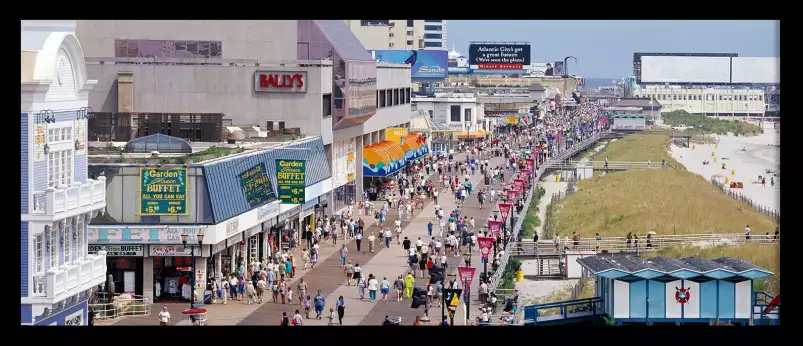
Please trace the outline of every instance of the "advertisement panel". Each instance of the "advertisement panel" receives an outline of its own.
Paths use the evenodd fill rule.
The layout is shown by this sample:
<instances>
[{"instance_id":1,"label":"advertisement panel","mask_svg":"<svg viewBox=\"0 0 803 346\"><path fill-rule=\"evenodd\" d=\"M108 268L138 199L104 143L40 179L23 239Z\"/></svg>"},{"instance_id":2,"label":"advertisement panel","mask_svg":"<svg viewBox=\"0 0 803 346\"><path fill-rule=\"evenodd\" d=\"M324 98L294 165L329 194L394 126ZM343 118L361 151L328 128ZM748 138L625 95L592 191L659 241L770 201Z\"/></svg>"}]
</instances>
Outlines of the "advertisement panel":
<instances>
[{"instance_id":1,"label":"advertisement panel","mask_svg":"<svg viewBox=\"0 0 803 346\"><path fill-rule=\"evenodd\" d=\"M46 125L35 124L34 143L34 161L41 161L45 159L44 151L44 147L46 144L46 129L47 131Z\"/></svg>"},{"instance_id":2,"label":"advertisement panel","mask_svg":"<svg viewBox=\"0 0 803 346\"><path fill-rule=\"evenodd\" d=\"M474 69L523 69L523 65L530 65L530 45L525 43L472 43L469 47L469 65Z\"/></svg>"},{"instance_id":3,"label":"advertisement panel","mask_svg":"<svg viewBox=\"0 0 803 346\"><path fill-rule=\"evenodd\" d=\"M140 168L140 216L168 215L187 215L187 168Z\"/></svg>"},{"instance_id":4,"label":"advertisement panel","mask_svg":"<svg viewBox=\"0 0 803 346\"><path fill-rule=\"evenodd\" d=\"M350 139L333 143L333 158L332 171L333 187L337 187L342 186L350 182L354 181L356 174L356 164L355 159L356 147L354 139Z\"/></svg>"},{"instance_id":5,"label":"advertisement panel","mask_svg":"<svg viewBox=\"0 0 803 346\"><path fill-rule=\"evenodd\" d=\"M489 220L488 225L490 232L493 236L497 236L500 232L503 221L499 221Z\"/></svg>"},{"instance_id":6,"label":"advertisement panel","mask_svg":"<svg viewBox=\"0 0 803 346\"><path fill-rule=\"evenodd\" d=\"M306 160L292 160L276 159L275 162L278 197L283 203L290 204L300 204L305 202L306 172Z\"/></svg>"},{"instance_id":7,"label":"advertisement panel","mask_svg":"<svg viewBox=\"0 0 803 346\"><path fill-rule=\"evenodd\" d=\"M267 174L267 171L264 164L261 163L239 174L240 183L245 197L250 206L253 208L262 204L276 199L271 182Z\"/></svg>"},{"instance_id":8,"label":"advertisement panel","mask_svg":"<svg viewBox=\"0 0 803 346\"><path fill-rule=\"evenodd\" d=\"M512 209L512 204L500 203L498 206L500 211L500 215L503 221L503 222L507 222L508 216L509 218L511 207Z\"/></svg>"},{"instance_id":9,"label":"advertisement panel","mask_svg":"<svg viewBox=\"0 0 803 346\"><path fill-rule=\"evenodd\" d=\"M556 61L554 62L554 66L553 75L556 76L562 76L565 74L564 63L563 61Z\"/></svg>"},{"instance_id":10,"label":"advertisement panel","mask_svg":"<svg viewBox=\"0 0 803 346\"><path fill-rule=\"evenodd\" d=\"M444 50L377 50L375 51L370 51L372 55L377 62L382 62L398 64L411 64L411 78L441 79L446 78L448 65L448 53Z\"/></svg>"},{"instance_id":11,"label":"advertisement panel","mask_svg":"<svg viewBox=\"0 0 803 346\"><path fill-rule=\"evenodd\" d=\"M400 145L403 145L403 138L409 135L409 130L406 128L386 128L386 140L394 142Z\"/></svg>"},{"instance_id":12,"label":"advertisement panel","mask_svg":"<svg viewBox=\"0 0 803 346\"><path fill-rule=\"evenodd\" d=\"M507 124L511 124L514 125L518 124L519 121L518 116L509 116L505 118L507 119L506 120Z\"/></svg>"},{"instance_id":13,"label":"advertisement panel","mask_svg":"<svg viewBox=\"0 0 803 346\"><path fill-rule=\"evenodd\" d=\"M85 133L86 121L84 120L76 121L75 136L75 155L84 155L87 153L86 140L86 131Z\"/></svg>"},{"instance_id":14,"label":"advertisement panel","mask_svg":"<svg viewBox=\"0 0 803 346\"><path fill-rule=\"evenodd\" d=\"M772 84L780 83L780 58L776 57L733 57L731 60L731 83Z\"/></svg>"},{"instance_id":15,"label":"advertisement panel","mask_svg":"<svg viewBox=\"0 0 803 346\"><path fill-rule=\"evenodd\" d=\"M731 57L705 57L683 56L643 56L641 59L641 82L648 83L731 83Z\"/></svg>"},{"instance_id":16,"label":"advertisement panel","mask_svg":"<svg viewBox=\"0 0 803 346\"><path fill-rule=\"evenodd\" d=\"M489 255L492 251L493 247L494 239L493 237L478 237L477 240L478 244L482 257L482 263L487 263L488 261Z\"/></svg>"}]
</instances>

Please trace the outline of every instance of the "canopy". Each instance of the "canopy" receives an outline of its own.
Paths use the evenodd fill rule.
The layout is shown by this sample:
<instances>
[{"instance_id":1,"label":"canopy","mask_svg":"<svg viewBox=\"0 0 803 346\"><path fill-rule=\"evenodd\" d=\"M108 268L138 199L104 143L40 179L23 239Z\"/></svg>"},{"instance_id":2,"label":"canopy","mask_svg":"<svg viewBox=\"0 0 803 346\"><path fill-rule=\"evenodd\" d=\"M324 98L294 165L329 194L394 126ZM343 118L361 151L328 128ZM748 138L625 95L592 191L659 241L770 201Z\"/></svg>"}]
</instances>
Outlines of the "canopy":
<instances>
[{"instance_id":1,"label":"canopy","mask_svg":"<svg viewBox=\"0 0 803 346\"><path fill-rule=\"evenodd\" d=\"M405 160L413 160L419 158L428 154L429 150L424 136L418 133L410 133L408 136L404 137L402 143L401 148L405 151Z\"/></svg>"},{"instance_id":2,"label":"canopy","mask_svg":"<svg viewBox=\"0 0 803 346\"><path fill-rule=\"evenodd\" d=\"M482 129L478 129L477 131L473 132L456 132L455 135L459 138L466 138L473 139L482 138L486 136L486 131Z\"/></svg>"},{"instance_id":3,"label":"canopy","mask_svg":"<svg viewBox=\"0 0 803 346\"><path fill-rule=\"evenodd\" d=\"M391 141L382 141L363 148L363 176L368 177L384 177L397 171L406 165L405 152L399 144Z\"/></svg>"}]
</instances>

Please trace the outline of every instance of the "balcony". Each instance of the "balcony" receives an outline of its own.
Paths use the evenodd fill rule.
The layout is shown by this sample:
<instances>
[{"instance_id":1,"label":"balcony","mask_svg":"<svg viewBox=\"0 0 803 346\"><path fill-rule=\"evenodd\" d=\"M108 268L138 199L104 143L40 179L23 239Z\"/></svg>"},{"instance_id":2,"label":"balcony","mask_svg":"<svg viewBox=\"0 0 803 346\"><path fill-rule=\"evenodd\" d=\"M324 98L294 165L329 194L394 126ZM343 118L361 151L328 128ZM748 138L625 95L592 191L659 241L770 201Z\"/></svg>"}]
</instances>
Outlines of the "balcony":
<instances>
[{"instance_id":1,"label":"balcony","mask_svg":"<svg viewBox=\"0 0 803 346\"><path fill-rule=\"evenodd\" d=\"M32 297L52 299L59 302L59 298L69 296L75 293L88 289L105 282L106 266L106 255L88 255L85 259L76 261L53 268L44 273L33 276L33 285L31 295Z\"/></svg>"},{"instance_id":2,"label":"balcony","mask_svg":"<svg viewBox=\"0 0 803 346\"><path fill-rule=\"evenodd\" d=\"M75 182L67 188L61 187L57 188L49 187L44 191L37 191L33 193L33 206L32 215L43 216L55 216L61 213L74 211L78 211L83 208L99 204L105 204L105 200L106 178L102 176L98 180L88 179L82 183Z\"/></svg>"}]
</instances>

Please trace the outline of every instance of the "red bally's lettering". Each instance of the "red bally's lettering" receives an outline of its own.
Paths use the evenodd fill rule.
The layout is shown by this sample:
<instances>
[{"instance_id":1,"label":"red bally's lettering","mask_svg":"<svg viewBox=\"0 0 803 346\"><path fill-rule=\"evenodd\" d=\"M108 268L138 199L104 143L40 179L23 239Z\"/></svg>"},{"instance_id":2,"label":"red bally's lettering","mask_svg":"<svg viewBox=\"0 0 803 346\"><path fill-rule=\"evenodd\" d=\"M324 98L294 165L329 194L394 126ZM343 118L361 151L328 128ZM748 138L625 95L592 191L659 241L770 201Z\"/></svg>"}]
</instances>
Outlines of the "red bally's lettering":
<instances>
[{"instance_id":1,"label":"red bally's lettering","mask_svg":"<svg viewBox=\"0 0 803 346\"><path fill-rule=\"evenodd\" d=\"M271 87L280 88L286 88L290 89L295 88L302 88L304 85L303 78L303 74L296 74L292 75L286 74L260 74L259 79L260 87L265 88Z\"/></svg>"}]
</instances>

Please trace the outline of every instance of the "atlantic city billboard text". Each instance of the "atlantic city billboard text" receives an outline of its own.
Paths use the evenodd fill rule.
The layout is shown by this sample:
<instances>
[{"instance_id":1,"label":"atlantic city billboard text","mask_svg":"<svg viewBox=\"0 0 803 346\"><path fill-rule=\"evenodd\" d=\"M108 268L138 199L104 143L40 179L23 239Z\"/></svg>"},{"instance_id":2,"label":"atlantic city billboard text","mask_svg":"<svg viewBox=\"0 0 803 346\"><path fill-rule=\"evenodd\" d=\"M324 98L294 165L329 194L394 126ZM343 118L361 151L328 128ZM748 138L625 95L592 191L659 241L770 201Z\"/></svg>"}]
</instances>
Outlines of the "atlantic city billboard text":
<instances>
[{"instance_id":1,"label":"atlantic city billboard text","mask_svg":"<svg viewBox=\"0 0 803 346\"><path fill-rule=\"evenodd\" d=\"M523 69L523 65L529 65L531 50L529 44L510 44L472 43L469 47L469 64L472 69L497 69L502 70Z\"/></svg>"}]
</instances>

